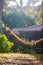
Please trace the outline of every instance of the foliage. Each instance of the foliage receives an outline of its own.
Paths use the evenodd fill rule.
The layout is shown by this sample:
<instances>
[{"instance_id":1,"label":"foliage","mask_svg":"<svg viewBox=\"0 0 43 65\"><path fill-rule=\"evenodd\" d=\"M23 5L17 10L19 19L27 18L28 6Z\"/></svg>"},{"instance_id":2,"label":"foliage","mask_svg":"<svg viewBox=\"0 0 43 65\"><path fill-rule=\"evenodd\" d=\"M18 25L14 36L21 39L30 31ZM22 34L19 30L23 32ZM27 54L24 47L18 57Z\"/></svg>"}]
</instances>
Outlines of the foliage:
<instances>
[{"instance_id":1,"label":"foliage","mask_svg":"<svg viewBox=\"0 0 43 65\"><path fill-rule=\"evenodd\" d=\"M27 27L33 25L37 24L35 25L43 23L42 22L42 5L36 9L36 8L29 6L31 7L27 7L27 5L24 10L25 10L25 12L23 12L23 9L22 12L17 10L20 10L22 8L19 9L18 7L14 8L16 7L12 8L14 7L8 7L8 4L10 0L4 0L3 11L3 19L4 23L10 27L10 28L19 27ZM24 13L26 12L28 13L26 14ZM34 12L38 11L37 12L37 13ZM12 1L13 1L14 0L12 0ZM15 1L16 3L16 0ZM21 1L21 3L22 3L22 2ZM17 25L17 23L18 23L18 24Z\"/></svg>"},{"instance_id":2,"label":"foliage","mask_svg":"<svg viewBox=\"0 0 43 65\"><path fill-rule=\"evenodd\" d=\"M26 14L22 12L23 13L19 12L13 12L8 15L5 15L3 18L5 24L11 28L17 27L21 27L19 28L23 27L27 27L33 25L34 25L34 20L30 17L32 16L26 16ZM6 22L5 23L5 21L6 21ZM18 24L17 25L17 23L18 23Z\"/></svg>"},{"instance_id":3,"label":"foliage","mask_svg":"<svg viewBox=\"0 0 43 65\"><path fill-rule=\"evenodd\" d=\"M40 6L35 18L35 24L42 24L43 13L42 10L43 12L42 3L41 6Z\"/></svg>"},{"instance_id":4,"label":"foliage","mask_svg":"<svg viewBox=\"0 0 43 65\"><path fill-rule=\"evenodd\" d=\"M11 49L14 44L8 40L6 36L4 34L0 34L0 52L7 52L11 51Z\"/></svg>"}]
</instances>

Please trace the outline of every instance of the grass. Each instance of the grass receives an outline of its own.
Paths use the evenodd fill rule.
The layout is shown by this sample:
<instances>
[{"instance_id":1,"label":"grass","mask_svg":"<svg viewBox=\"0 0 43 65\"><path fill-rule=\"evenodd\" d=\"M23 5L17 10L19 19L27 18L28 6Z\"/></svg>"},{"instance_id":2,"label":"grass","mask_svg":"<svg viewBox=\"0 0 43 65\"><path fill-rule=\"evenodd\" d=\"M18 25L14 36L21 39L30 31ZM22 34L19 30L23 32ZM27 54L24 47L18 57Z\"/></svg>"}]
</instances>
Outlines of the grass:
<instances>
[{"instance_id":1,"label":"grass","mask_svg":"<svg viewBox=\"0 0 43 65\"><path fill-rule=\"evenodd\" d=\"M7 57L5 58L17 57L22 57L26 58L24 57L32 59L37 58L38 58L42 57L43 59L43 54L37 54L35 55L27 54L15 53L0 53L0 58L4 58Z\"/></svg>"},{"instance_id":2,"label":"grass","mask_svg":"<svg viewBox=\"0 0 43 65\"><path fill-rule=\"evenodd\" d=\"M17 53L0 53L0 57L5 56L15 56L13 57L23 56L21 57L26 56L24 57L33 56L29 54L25 54Z\"/></svg>"},{"instance_id":3,"label":"grass","mask_svg":"<svg viewBox=\"0 0 43 65\"><path fill-rule=\"evenodd\" d=\"M14 57L25 57L30 58L34 58L34 56L29 54L25 54L17 53L0 53L0 58L4 58L5 57L9 58Z\"/></svg>"}]
</instances>

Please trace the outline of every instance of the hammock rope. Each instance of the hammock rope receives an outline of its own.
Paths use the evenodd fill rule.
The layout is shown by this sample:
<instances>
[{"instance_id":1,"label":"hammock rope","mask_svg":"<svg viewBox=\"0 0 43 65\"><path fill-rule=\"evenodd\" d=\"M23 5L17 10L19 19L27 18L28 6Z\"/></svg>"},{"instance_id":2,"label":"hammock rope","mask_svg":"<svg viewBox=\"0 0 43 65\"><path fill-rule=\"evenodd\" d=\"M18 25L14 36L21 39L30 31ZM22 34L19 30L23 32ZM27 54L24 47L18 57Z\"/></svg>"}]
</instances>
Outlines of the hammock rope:
<instances>
[{"instance_id":1,"label":"hammock rope","mask_svg":"<svg viewBox=\"0 0 43 65\"><path fill-rule=\"evenodd\" d=\"M38 40L29 42L29 41L24 40L18 36L8 27L6 27L6 31L10 31L10 32L16 39L25 44L29 45L30 44L31 45L39 43L41 41L43 41L43 38L42 38Z\"/></svg>"}]
</instances>

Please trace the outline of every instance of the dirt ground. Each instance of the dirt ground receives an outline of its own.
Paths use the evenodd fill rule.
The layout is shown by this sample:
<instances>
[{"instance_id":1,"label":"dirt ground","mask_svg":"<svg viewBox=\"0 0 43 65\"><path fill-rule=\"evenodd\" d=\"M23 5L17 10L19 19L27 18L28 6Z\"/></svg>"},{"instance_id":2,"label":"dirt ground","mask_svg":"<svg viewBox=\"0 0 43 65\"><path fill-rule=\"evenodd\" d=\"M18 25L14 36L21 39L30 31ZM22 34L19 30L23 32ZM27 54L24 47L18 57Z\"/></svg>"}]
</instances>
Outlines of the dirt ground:
<instances>
[{"instance_id":1,"label":"dirt ground","mask_svg":"<svg viewBox=\"0 0 43 65\"><path fill-rule=\"evenodd\" d=\"M38 56L26 55L14 54L0 54L0 65L43 65L43 59L38 57Z\"/></svg>"}]
</instances>

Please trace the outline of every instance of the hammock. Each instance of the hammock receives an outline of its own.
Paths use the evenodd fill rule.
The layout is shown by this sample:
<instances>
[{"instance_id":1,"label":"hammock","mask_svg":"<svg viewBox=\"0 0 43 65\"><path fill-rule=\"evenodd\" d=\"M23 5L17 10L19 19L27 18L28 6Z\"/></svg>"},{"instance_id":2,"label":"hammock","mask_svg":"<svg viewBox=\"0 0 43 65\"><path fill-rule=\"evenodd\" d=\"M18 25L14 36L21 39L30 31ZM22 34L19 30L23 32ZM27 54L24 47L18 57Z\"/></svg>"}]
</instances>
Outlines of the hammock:
<instances>
[{"instance_id":1,"label":"hammock","mask_svg":"<svg viewBox=\"0 0 43 65\"><path fill-rule=\"evenodd\" d=\"M9 27L6 27L6 31L10 31L11 34L19 41L25 44L29 45L30 44L31 45L36 44L43 40L43 38L39 39L39 40L28 42L30 41L26 41L21 38L14 33Z\"/></svg>"}]
</instances>

